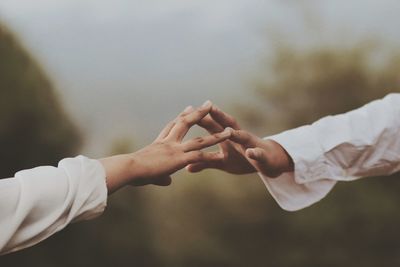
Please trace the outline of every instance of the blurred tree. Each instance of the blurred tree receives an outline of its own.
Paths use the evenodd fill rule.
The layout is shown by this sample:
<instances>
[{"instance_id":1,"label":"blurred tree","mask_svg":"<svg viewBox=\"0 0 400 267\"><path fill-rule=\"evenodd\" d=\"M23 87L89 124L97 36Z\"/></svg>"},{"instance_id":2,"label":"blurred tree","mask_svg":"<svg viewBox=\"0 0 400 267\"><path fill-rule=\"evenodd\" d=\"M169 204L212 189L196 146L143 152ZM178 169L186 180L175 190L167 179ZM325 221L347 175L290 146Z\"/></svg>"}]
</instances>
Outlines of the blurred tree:
<instances>
[{"instance_id":1,"label":"blurred tree","mask_svg":"<svg viewBox=\"0 0 400 267\"><path fill-rule=\"evenodd\" d=\"M249 224L246 219L235 218L235 223L225 223L220 233L225 247L231 247L231 255L241 255L236 262L230 262L228 266L321 266L396 266L400 264L400 235L396 228L400 223L398 208L400 201L400 175L396 174L388 178L372 178L350 183L340 183L328 197L314 206L295 213L284 213L274 206L266 213L265 204L261 203L259 212L265 214ZM380 98L391 92L400 92L399 80L400 58L398 53L391 51L386 56L375 47L365 43L351 48L329 47L321 47L310 50L297 50L286 47L278 50L265 79L256 90L258 98L266 108L264 128L275 127L275 131L287 129L313 122L321 117L349 111L375 99ZM254 111L254 117L259 121L260 111ZM251 113L246 109L246 117L251 119ZM261 199L252 197L257 201Z\"/></svg>"},{"instance_id":2,"label":"blurred tree","mask_svg":"<svg viewBox=\"0 0 400 267\"><path fill-rule=\"evenodd\" d=\"M0 178L9 177L19 170L45 164L56 164L58 160L64 157L74 155L80 147L81 141L79 132L65 113L51 83L41 68L5 27L0 25L0 144L1 149L0 154Z\"/></svg>"},{"instance_id":3,"label":"blurred tree","mask_svg":"<svg viewBox=\"0 0 400 267\"><path fill-rule=\"evenodd\" d=\"M284 46L278 49L276 57L268 74L266 80L262 81L257 89L257 94L272 111L264 117L271 121L279 121L280 126L285 128L299 126L303 124L310 123L324 116L349 111L375 99L380 98L391 92L399 91L400 79L398 73L400 65L400 54L392 51L385 55L373 42L365 42L354 47L331 47L325 47L313 48L308 51L300 51Z\"/></svg>"},{"instance_id":4,"label":"blurred tree","mask_svg":"<svg viewBox=\"0 0 400 267\"><path fill-rule=\"evenodd\" d=\"M368 178L350 183L341 183L321 202L301 211L290 213L281 210L267 193L259 178L255 176L243 177L234 177L215 172L210 171L199 174L191 180L185 179L188 184L179 194L171 197L176 201L164 203L162 212L155 215L154 223L174 213L174 218L169 218L171 225L185 224L180 227L166 227L156 224L160 235L168 235L168 244L174 244L173 251L164 250L170 266L355 266L398 266L400 262L400 243L398 206L400 202L400 178L398 174L388 178ZM310 50L279 49L271 63L272 68L266 71L266 79L260 82L256 92L255 104L266 109L251 111L247 102L243 118L264 124L265 133L270 131L271 126L276 132L312 122L324 116L348 111L390 92L400 92L399 81L400 58L396 52L388 52L386 57L372 46L364 44L350 48L321 47ZM239 116L243 110L237 109L232 112Z\"/></svg>"}]
</instances>

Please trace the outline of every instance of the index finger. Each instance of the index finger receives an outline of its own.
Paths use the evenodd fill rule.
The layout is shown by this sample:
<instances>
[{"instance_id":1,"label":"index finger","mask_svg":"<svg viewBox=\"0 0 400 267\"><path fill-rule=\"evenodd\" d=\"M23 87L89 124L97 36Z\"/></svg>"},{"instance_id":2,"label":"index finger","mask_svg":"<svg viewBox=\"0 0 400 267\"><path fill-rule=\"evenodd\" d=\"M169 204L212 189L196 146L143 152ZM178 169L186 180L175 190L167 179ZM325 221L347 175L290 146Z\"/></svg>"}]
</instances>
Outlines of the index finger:
<instances>
[{"instance_id":1,"label":"index finger","mask_svg":"<svg viewBox=\"0 0 400 267\"><path fill-rule=\"evenodd\" d=\"M176 118L172 121L171 121L165 126L156 139L157 140L163 139L163 138L167 137L169 133L176 123L177 119L184 116L189 113L193 111L193 107L192 106L188 106L179 114L177 118Z\"/></svg>"},{"instance_id":2,"label":"index finger","mask_svg":"<svg viewBox=\"0 0 400 267\"><path fill-rule=\"evenodd\" d=\"M222 132L224 129L221 125L214 121L210 115L208 113L198 124L198 125L206 130L211 134Z\"/></svg>"},{"instance_id":3,"label":"index finger","mask_svg":"<svg viewBox=\"0 0 400 267\"><path fill-rule=\"evenodd\" d=\"M240 127L235 118L219 109L217 106L213 105L210 112L211 117L224 128L230 127L236 130L240 129Z\"/></svg>"},{"instance_id":4,"label":"index finger","mask_svg":"<svg viewBox=\"0 0 400 267\"><path fill-rule=\"evenodd\" d=\"M170 138L177 139L175 140L181 141L187 133L192 126L196 124L204 118L210 112L212 105L211 101L206 101L201 107L179 118L177 122L173 127L170 132L168 136Z\"/></svg>"}]
</instances>

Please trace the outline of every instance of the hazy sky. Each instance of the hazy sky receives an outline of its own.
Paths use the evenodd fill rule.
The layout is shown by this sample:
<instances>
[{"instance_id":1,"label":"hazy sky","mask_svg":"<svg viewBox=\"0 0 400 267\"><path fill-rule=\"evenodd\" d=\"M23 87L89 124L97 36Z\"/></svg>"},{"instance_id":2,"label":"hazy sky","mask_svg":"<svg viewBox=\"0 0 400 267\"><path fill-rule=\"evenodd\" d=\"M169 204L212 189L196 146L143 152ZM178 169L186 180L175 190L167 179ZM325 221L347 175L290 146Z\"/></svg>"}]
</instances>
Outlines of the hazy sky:
<instances>
[{"instance_id":1,"label":"hazy sky","mask_svg":"<svg viewBox=\"0 0 400 267\"><path fill-rule=\"evenodd\" d=\"M12 28L43 65L65 98L66 105L88 134L88 149L97 153L105 149L99 143L108 143L119 136L130 136L149 141L167 120L171 118L188 104L199 104L208 98L225 106L251 90L252 83L262 72L261 66L279 33L299 43L316 42L322 41L339 43L368 36L376 36L398 44L400 40L400 15L400 2L396 0L310 1L288 0L129 0L0 0L0 18Z\"/></svg>"}]
</instances>

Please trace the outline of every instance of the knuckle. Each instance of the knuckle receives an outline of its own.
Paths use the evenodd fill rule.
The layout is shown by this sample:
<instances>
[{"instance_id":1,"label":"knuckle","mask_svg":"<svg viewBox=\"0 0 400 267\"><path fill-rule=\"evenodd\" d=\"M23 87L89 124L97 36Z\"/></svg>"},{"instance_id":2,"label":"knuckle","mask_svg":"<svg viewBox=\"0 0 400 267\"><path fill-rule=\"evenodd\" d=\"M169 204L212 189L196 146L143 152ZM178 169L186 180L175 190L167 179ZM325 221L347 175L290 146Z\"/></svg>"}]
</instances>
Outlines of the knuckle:
<instances>
[{"instance_id":1,"label":"knuckle","mask_svg":"<svg viewBox=\"0 0 400 267\"><path fill-rule=\"evenodd\" d=\"M156 140L151 144L158 146L159 146L163 144L163 140Z\"/></svg>"},{"instance_id":2,"label":"knuckle","mask_svg":"<svg viewBox=\"0 0 400 267\"><path fill-rule=\"evenodd\" d=\"M194 151L190 153L188 157L186 157L186 164L194 163L202 160L202 152L200 151Z\"/></svg>"},{"instance_id":3,"label":"knuckle","mask_svg":"<svg viewBox=\"0 0 400 267\"><path fill-rule=\"evenodd\" d=\"M221 139L224 135L222 134L224 133L217 133L212 136L213 138L211 139L216 140Z\"/></svg>"},{"instance_id":4,"label":"knuckle","mask_svg":"<svg viewBox=\"0 0 400 267\"><path fill-rule=\"evenodd\" d=\"M200 160L204 158L204 152L200 151L196 151L195 154L195 158L198 160Z\"/></svg>"},{"instance_id":5,"label":"knuckle","mask_svg":"<svg viewBox=\"0 0 400 267\"><path fill-rule=\"evenodd\" d=\"M205 139L202 137L196 137L196 139L195 137L193 141L196 143L199 143L200 144L205 142Z\"/></svg>"},{"instance_id":6,"label":"knuckle","mask_svg":"<svg viewBox=\"0 0 400 267\"><path fill-rule=\"evenodd\" d=\"M239 130L232 130L231 134L233 135L231 136L236 136L236 137L240 135L240 134Z\"/></svg>"},{"instance_id":7,"label":"knuckle","mask_svg":"<svg viewBox=\"0 0 400 267\"><path fill-rule=\"evenodd\" d=\"M188 123L188 119L187 118L183 116L184 117L180 117L178 120L179 123L182 124L187 124Z\"/></svg>"},{"instance_id":8,"label":"knuckle","mask_svg":"<svg viewBox=\"0 0 400 267\"><path fill-rule=\"evenodd\" d=\"M200 109L195 112L197 113L195 113L197 117L203 116L204 112L205 114L206 109L204 108L202 109Z\"/></svg>"}]
</instances>

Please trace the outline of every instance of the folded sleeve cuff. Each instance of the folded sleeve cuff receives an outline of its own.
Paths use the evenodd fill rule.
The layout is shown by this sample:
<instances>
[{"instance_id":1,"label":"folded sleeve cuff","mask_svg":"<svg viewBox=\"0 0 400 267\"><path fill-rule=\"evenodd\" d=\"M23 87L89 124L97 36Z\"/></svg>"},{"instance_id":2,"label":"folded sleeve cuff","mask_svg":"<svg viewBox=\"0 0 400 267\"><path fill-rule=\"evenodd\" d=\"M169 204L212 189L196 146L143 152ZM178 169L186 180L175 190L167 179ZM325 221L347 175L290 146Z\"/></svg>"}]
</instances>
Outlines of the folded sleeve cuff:
<instances>
[{"instance_id":1,"label":"folded sleeve cuff","mask_svg":"<svg viewBox=\"0 0 400 267\"><path fill-rule=\"evenodd\" d=\"M320 162L323 151L314 132L312 127L308 125L284 132L274 136L264 138L269 139L278 143L286 150L293 160L295 168L294 172L285 173L276 178L272 178L259 174L270 193L282 209L289 211L295 211L309 206L317 202L326 196L336 184L336 180L324 179L323 173L325 172L324 163Z\"/></svg>"},{"instance_id":2,"label":"folded sleeve cuff","mask_svg":"<svg viewBox=\"0 0 400 267\"><path fill-rule=\"evenodd\" d=\"M296 183L294 173L285 173L276 178L270 178L260 173L259 174L271 195L282 209L289 211L296 211L307 207L319 201L329 193L336 183L336 181L326 179L303 184Z\"/></svg>"},{"instance_id":3,"label":"folded sleeve cuff","mask_svg":"<svg viewBox=\"0 0 400 267\"><path fill-rule=\"evenodd\" d=\"M106 174L103 166L99 161L82 156L71 159L65 159L60 162L58 167L65 170L69 177L76 177L79 179L70 179L79 184L78 186L74 186L76 189L75 195L69 215L69 220L76 222L77 221L92 219L102 214L107 204L107 195L108 195L106 183ZM80 164L80 168L76 168L79 166Z\"/></svg>"}]
</instances>

